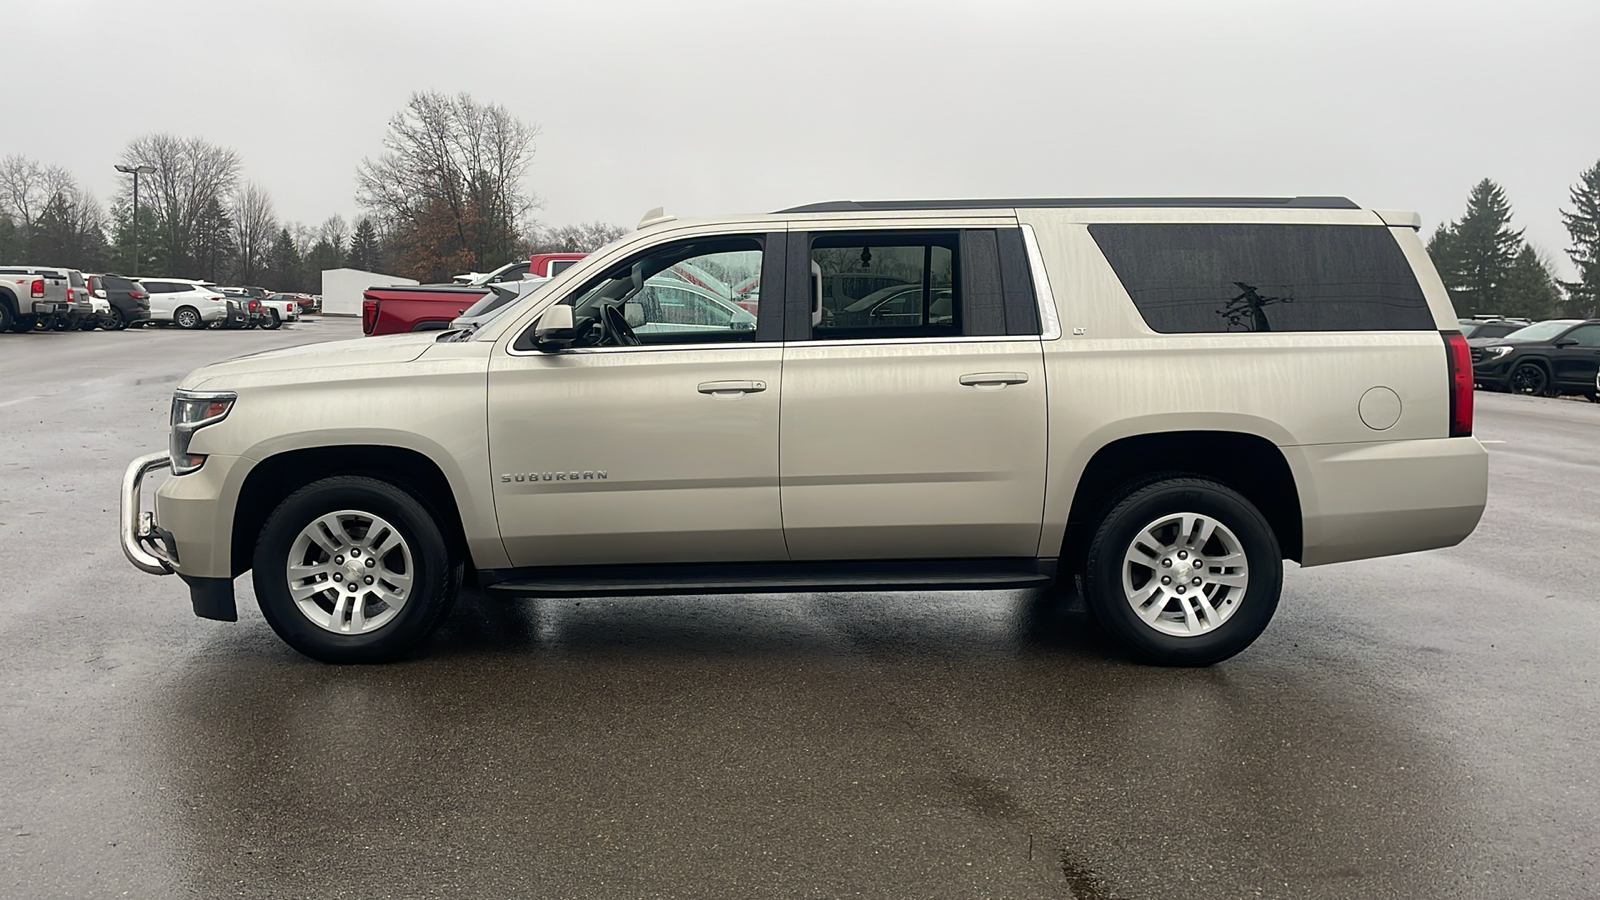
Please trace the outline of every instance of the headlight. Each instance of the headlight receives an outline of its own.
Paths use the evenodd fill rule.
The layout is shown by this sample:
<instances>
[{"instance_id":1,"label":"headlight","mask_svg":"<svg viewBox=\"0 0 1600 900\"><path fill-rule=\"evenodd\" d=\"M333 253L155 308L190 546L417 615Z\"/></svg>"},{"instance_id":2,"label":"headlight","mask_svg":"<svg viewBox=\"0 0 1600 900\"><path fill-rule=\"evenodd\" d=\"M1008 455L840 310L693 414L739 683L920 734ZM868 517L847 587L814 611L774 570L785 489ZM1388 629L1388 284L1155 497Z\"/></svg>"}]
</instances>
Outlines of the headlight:
<instances>
[{"instance_id":1,"label":"headlight","mask_svg":"<svg viewBox=\"0 0 1600 900\"><path fill-rule=\"evenodd\" d=\"M233 392L200 392L180 390L174 393L171 415L171 433L169 451L172 472L176 475L188 474L201 468L206 456L190 454L188 450L192 434L200 428L224 420L237 397Z\"/></svg>"},{"instance_id":2,"label":"headlight","mask_svg":"<svg viewBox=\"0 0 1600 900\"><path fill-rule=\"evenodd\" d=\"M1492 346L1484 349L1485 357L1489 359L1498 359L1510 353L1514 348L1510 346Z\"/></svg>"}]
</instances>

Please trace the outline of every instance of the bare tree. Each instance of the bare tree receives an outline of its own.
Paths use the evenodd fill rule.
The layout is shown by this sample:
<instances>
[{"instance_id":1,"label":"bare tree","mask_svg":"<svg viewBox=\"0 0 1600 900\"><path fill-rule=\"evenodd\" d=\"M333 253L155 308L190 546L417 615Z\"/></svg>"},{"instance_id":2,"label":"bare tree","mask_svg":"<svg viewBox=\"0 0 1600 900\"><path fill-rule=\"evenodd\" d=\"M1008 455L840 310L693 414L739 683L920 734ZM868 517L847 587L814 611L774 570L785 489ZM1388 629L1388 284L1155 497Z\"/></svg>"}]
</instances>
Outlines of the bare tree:
<instances>
[{"instance_id":1,"label":"bare tree","mask_svg":"<svg viewBox=\"0 0 1600 900\"><path fill-rule=\"evenodd\" d=\"M529 253L579 252L588 253L629 233L630 229L597 221L573 225L538 229L529 243Z\"/></svg>"},{"instance_id":2,"label":"bare tree","mask_svg":"<svg viewBox=\"0 0 1600 900\"><path fill-rule=\"evenodd\" d=\"M0 160L0 212L4 213L23 229L31 228L46 207L60 194L76 199L80 193L76 180L68 171L59 166L46 166L28 157L15 154Z\"/></svg>"},{"instance_id":3,"label":"bare tree","mask_svg":"<svg viewBox=\"0 0 1600 900\"><path fill-rule=\"evenodd\" d=\"M326 242L342 255L346 251L350 232L349 227L341 215L335 214L324 221L318 228L318 236L319 242Z\"/></svg>"},{"instance_id":4,"label":"bare tree","mask_svg":"<svg viewBox=\"0 0 1600 900\"><path fill-rule=\"evenodd\" d=\"M143 178L141 186L149 191L152 207L160 228L160 240L168 266L175 273L192 270L198 266L201 252L197 245L202 223L214 206L232 194L237 184L240 161L237 151L215 145L197 137L187 139L159 132L131 140L122 154L123 162L130 165L146 164L155 167L156 172ZM131 193L131 183L122 189Z\"/></svg>"},{"instance_id":5,"label":"bare tree","mask_svg":"<svg viewBox=\"0 0 1600 900\"><path fill-rule=\"evenodd\" d=\"M237 263L238 280L244 284L253 284L259 281L267 267L271 250L279 228L271 198L253 182L246 185L235 193L230 212Z\"/></svg>"},{"instance_id":6,"label":"bare tree","mask_svg":"<svg viewBox=\"0 0 1600 900\"><path fill-rule=\"evenodd\" d=\"M357 169L358 199L396 238L397 245L415 251L400 266L425 277L450 274L444 270L467 260L469 267L481 268L500 264L516 252L519 226L540 201L523 183L534 154L538 128L516 118L504 106L478 103L465 93L453 97L433 92L413 93L405 109L391 118L382 153L376 160L364 159Z\"/></svg>"}]
</instances>

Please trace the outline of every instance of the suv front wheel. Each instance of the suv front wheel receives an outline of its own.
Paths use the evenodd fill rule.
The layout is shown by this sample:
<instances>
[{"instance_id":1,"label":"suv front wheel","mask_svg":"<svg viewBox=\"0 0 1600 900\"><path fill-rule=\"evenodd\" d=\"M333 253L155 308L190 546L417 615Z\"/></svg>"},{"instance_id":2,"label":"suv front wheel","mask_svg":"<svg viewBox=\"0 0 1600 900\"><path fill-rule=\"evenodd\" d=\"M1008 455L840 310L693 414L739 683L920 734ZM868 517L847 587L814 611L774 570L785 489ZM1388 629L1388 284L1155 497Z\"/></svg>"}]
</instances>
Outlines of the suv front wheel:
<instances>
[{"instance_id":1,"label":"suv front wheel","mask_svg":"<svg viewBox=\"0 0 1600 900\"><path fill-rule=\"evenodd\" d=\"M329 663L382 662L400 656L427 637L441 622L459 591L463 567L452 555L431 511L412 495L390 483L362 476L337 476L318 481L289 495L266 520L253 558L253 581L263 616L284 641L305 655Z\"/></svg>"},{"instance_id":2,"label":"suv front wheel","mask_svg":"<svg viewBox=\"0 0 1600 900\"><path fill-rule=\"evenodd\" d=\"M1239 493L1217 482L1197 477L1169 477L1139 486L1110 507L1099 523L1089 546L1084 576L1085 600L1098 620L1137 657L1158 665L1204 666L1225 660L1249 646L1264 630L1276 609L1282 585L1282 557L1276 537L1262 514Z\"/></svg>"}]
</instances>

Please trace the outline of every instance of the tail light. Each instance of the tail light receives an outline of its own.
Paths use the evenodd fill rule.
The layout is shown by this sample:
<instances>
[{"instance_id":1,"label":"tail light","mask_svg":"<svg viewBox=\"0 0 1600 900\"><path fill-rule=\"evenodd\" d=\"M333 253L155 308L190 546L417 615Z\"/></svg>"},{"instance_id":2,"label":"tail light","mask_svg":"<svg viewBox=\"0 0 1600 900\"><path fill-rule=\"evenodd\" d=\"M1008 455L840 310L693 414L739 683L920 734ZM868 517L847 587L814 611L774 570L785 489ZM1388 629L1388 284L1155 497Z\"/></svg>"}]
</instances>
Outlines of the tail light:
<instances>
[{"instance_id":1,"label":"tail light","mask_svg":"<svg viewBox=\"0 0 1600 900\"><path fill-rule=\"evenodd\" d=\"M135 300L144 299L149 295L144 292L135 290L129 292L130 298Z\"/></svg>"},{"instance_id":2,"label":"tail light","mask_svg":"<svg viewBox=\"0 0 1600 900\"><path fill-rule=\"evenodd\" d=\"M260 308L260 303L256 300L253 299L249 301L249 306L252 311L258 311Z\"/></svg>"},{"instance_id":3,"label":"tail light","mask_svg":"<svg viewBox=\"0 0 1600 900\"><path fill-rule=\"evenodd\" d=\"M362 327L364 334L372 334L376 324L378 305L378 301L373 299L364 299L362 305Z\"/></svg>"},{"instance_id":4,"label":"tail light","mask_svg":"<svg viewBox=\"0 0 1600 900\"><path fill-rule=\"evenodd\" d=\"M37 279L32 282L30 291L32 300L44 297L45 293L44 281L41 279Z\"/></svg>"},{"instance_id":5,"label":"tail light","mask_svg":"<svg viewBox=\"0 0 1600 900\"><path fill-rule=\"evenodd\" d=\"M75 301L75 296L74 289L68 286L66 293L66 299L69 303Z\"/></svg>"},{"instance_id":6,"label":"tail light","mask_svg":"<svg viewBox=\"0 0 1600 900\"><path fill-rule=\"evenodd\" d=\"M1473 372L1470 349L1467 339L1459 332L1443 332L1443 338L1446 346L1450 389L1450 437L1471 436L1473 423Z\"/></svg>"}]
</instances>

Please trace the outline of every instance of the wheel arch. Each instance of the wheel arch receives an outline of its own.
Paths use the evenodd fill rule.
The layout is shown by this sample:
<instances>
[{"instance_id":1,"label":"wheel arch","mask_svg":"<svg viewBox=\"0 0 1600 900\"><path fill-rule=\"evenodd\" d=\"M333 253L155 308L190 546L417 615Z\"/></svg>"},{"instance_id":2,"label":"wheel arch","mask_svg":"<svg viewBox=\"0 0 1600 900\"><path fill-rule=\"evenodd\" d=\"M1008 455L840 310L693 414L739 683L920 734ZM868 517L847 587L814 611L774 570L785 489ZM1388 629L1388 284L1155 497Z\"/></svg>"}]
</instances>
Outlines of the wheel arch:
<instances>
[{"instance_id":1,"label":"wheel arch","mask_svg":"<svg viewBox=\"0 0 1600 900\"><path fill-rule=\"evenodd\" d=\"M289 494L311 483L334 475L359 475L386 481L419 498L437 513L440 527L453 552L459 553L471 572L473 561L455 491L441 467L430 456L412 448L388 445L349 444L285 450L267 457L251 468L241 485L233 516L230 553L232 575L236 577L250 568L256 542L268 516Z\"/></svg>"},{"instance_id":2,"label":"wheel arch","mask_svg":"<svg viewBox=\"0 0 1600 900\"><path fill-rule=\"evenodd\" d=\"M1239 492L1262 512L1278 541L1285 558L1300 561L1303 548L1302 501L1290 463L1278 445L1264 436L1249 432L1192 429L1141 433L1119 437L1100 446L1086 463L1076 483L1060 553L1069 571L1079 572L1095 524L1108 507L1133 484L1153 476L1170 473L1210 478Z\"/></svg>"}]
</instances>

